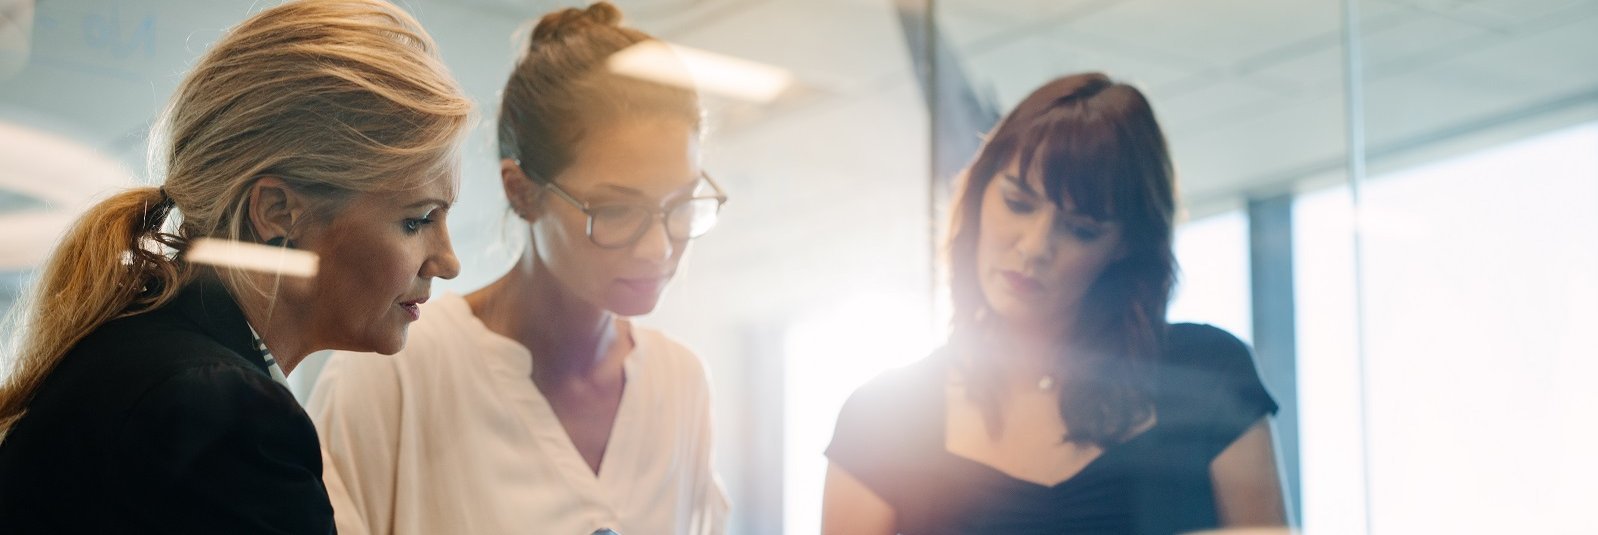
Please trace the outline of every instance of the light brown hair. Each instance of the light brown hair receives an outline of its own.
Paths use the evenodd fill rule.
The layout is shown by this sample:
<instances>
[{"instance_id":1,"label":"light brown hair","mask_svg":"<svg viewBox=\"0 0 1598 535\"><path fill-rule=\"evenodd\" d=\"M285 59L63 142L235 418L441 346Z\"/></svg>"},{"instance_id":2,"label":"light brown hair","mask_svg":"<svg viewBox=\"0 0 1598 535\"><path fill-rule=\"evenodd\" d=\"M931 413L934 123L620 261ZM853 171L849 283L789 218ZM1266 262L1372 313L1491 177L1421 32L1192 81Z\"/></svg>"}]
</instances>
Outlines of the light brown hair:
<instances>
[{"instance_id":1,"label":"light brown hair","mask_svg":"<svg viewBox=\"0 0 1598 535\"><path fill-rule=\"evenodd\" d=\"M568 8L543 15L530 36L527 47L505 85L498 121L499 157L519 161L524 174L537 183L546 184L570 165L578 144L593 128L611 121L666 117L683 120L697 131L701 128L703 112L696 91L658 84L611 73L605 63L615 53L634 45L655 39L649 34L621 25L621 11L609 2L598 2L584 9Z\"/></svg>"}]
</instances>

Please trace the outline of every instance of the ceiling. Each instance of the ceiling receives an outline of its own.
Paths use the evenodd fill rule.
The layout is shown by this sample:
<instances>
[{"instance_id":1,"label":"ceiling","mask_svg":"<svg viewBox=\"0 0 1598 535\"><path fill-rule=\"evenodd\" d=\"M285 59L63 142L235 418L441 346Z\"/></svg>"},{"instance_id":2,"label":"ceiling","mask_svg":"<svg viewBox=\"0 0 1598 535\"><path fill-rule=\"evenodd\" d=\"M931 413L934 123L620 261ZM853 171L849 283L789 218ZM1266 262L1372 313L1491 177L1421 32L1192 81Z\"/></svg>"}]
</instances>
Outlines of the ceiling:
<instances>
[{"instance_id":1,"label":"ceiling","mask_svg":"<svg viewBox=\"0 0 1598 535\"><path fill-rule=\"evenodd\" d=\"M1235 205L1240 199L1342 180L1352 138L1368 155L1372 173L1431 158L1488 137L1511 138L1598 116L1598 0L1349 0L1358 11L1358 49L1345 48L1343 0L934 0L938 35L947 39L975 94L1004 109L1050 77L1098 69L1145 89L1168 133L1191 216ZM704 162L730 194L721 227L696 243L660 308L647 319L693 347L715 371L718 425L725 440L737 439L751 416L738 409L754 369L772 365L782 328L794 319L827 312L864 295L915 310L934 308L933 243L938 221L931 208L927 109L893 0L618 0L632 24L675 42L787 68L804 89L767 107L714 101ZM37 139L69 140L95 154L92 166L61 165L55 175L41 171L41 150L0 150L0 228L33 236L20 246L37 259L68 219L41 217L41 209L67 215L84 199L139 180L149 125L189 66L230 24L276 0L39 0L30 31L28 63L0 82L0 124L31 130ZM506 216L496 168L491 117L519 44L512 36L531 18L566 2L519 0L401 0L434 35L452 72L480 106L481 123L468 140L459 201L448 224L464 273L433 288L457 292L475 289L500 274L523 243ZM0 310L9 293L14 265L0 265ZM1361 62L1352 94L1344 55L1353 52ZM719 444L720 462L735 463L744 450ZM1351 134L1346 109L1363 110L1361 128ZM17 134L0 133L0 144L14 148ZM64 197L41 202L43 189Z\"/></svg>"},{"instance_id":2,"label":"ceiling","mask_svg":"<svg viewBox=\"0 0 1598 535\"><path fill-rule=\"evenodd\" d=\"M1193 206L1224 205L1245 196L1277 193L1312 179L1343 176L1349 144L1343 1L1329 0L936 0L935 20L976 94L1003 109L1049 78L1074 71L1099 70L1136 84L1148 93L1170 137L1187 201ZM619 0L631 23L675 42L779 66L796 73L803 95L760 108L715 101L707 156L738 195L750 225L803 239L815 225L794 223L810 215L832 213L844 198L861 210L926 215L928 117L894 4L889 0ZM1542 117L1549 124L1591 118L1598 98L1598 0L1365 0L1354 2L1359 21L1363 136L1374 169L1445 141ZM257 3L196 0L44 0L36 6L30 63L0 86L0 120L79 141L131 169L143 169L144 140L153 117L200 50ZM537 14L574 2L516 0L402 1L434 33L451 68L491 118L496 96L518 46L511 36ZM498 198L492 171L491 131L485 122L473 139L462 197ZM734 251L770 249L771 243L754 235L721 239L744 242ZM501 213L487 208L464 224L490 225ZM0 206L34 207L14 198Z\"/></svg>"},{"instance_id":3,"label":"ceiling","mask_svg":"<svg viewBox=\"0 0 1598 535\"><path fill-rule=\"evenodd\" d=\"M949 39L975 90L1005 108L1048 79L1069 72L1097 69L1139 85L1150 95L1171 138L1188 197L1197 202L1278 191L1308 176L1342 172L1348 145L1344 2L1332 0L932 0L940 37ZM1587 0L1353 0L1361 41L1358 49L1367 149L1378 157L1539 115L1569 113L1580 119L1598 97L1598 2ZM620 2L635 23L672 39L787 67L835 101L869 98L913 77L896 21L872 15L892 7L892 0L644 0ZM535 13L574 2L469 0L466 5L511 14ZM825 40L785 35L791 32L826 35Z\"/></svg>"}]
</instances>

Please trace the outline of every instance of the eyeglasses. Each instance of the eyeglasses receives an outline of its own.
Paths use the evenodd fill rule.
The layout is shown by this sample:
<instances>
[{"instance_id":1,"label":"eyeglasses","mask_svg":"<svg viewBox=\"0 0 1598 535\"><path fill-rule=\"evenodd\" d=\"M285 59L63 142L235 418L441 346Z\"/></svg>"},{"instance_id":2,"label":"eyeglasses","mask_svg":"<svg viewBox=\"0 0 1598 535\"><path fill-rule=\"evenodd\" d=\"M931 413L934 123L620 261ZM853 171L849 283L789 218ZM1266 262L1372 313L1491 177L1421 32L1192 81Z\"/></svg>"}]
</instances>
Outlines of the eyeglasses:
<instances>
[{"instance_id":1,"label":"eyeglasses","mask_svg":"<svg viewBox=\"0 0 1598 535\"><path fill-rule=\"evenodd\" d=\"M713 195L698 195L655 206L640 204L612 204L593 206L577 199L553 182L547 183L543 186L581 210L587 217L587 235L593 243L603 248L620 248L630 246L639 240L657 220L663 221L668 236L675 240L686 240L700 237L709 232L719 220L719 211L728 198L717 183L706 174L700 176L714 191Z\"/></svg>"}]
</instances>

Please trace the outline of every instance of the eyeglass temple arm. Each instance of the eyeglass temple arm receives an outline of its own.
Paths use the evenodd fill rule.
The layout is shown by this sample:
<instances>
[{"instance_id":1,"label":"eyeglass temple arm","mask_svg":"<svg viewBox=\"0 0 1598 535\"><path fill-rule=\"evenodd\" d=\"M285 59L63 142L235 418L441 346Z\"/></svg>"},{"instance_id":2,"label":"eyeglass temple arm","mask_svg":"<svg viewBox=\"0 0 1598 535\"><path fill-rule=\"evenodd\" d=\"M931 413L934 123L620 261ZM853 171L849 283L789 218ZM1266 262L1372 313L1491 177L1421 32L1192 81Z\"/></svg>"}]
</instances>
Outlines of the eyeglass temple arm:
<instances>
[{"instance_id":1,"label":"eyeglass temple arm","mask_svg":"<svg viewBox=\"0 0 1598 535\"><path fill-rule=\"evenodd\" d=\"M702 172L701 175L707 183L711 185L716 194L716 196L723 204L728 200L728 196L723 188L719 184L718 182L714 180L708 172Z\"/></svg>"}]
</instances>

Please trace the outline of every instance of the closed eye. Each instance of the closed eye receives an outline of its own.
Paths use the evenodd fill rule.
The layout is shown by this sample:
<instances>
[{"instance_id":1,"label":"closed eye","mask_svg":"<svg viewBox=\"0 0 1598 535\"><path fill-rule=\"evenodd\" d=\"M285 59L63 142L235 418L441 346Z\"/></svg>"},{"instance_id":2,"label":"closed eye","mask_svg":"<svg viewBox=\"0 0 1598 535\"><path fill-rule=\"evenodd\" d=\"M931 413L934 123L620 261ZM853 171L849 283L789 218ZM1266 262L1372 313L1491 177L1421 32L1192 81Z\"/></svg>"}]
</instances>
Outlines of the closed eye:
<instances>
[{"instance_id":1,"label":"closed eye","mask_svg":"<svg viewBox=\"0 0 1598 535\"><path fill-rule=\"evenodd\" d=\"M1035 204L1028 200L1024 200L1006 195L1004 198L1004 202L1007 208L1013 213L1020 215L1024 215L1032 213L1036 208Z\"/></svg>"},{"instance_id":2,"label":"closed eye","mask_svg":"<svg viewBox=\"0 0 1598 535\"><path fill-rule=\"evenodd\" d=\"M1062 225L1067 233L1082 241L1093 241L1104 235L1104 230L1097 226L1073 224L1066 223Z\"/></svg>"},{"instance_id":3,"label":"closed eye","mask_svg":"<svg viewBox=\"0 0 1598 535\"><path fill-rule=\"evenodd\" d=\"M1086 217L1069 214L1058 214L1054 222L1054 231L1057 236L1069 236L1083 242L1090 242L1098 239L1110 232L1111 223Z\"/></svg>"}]
</instances>

